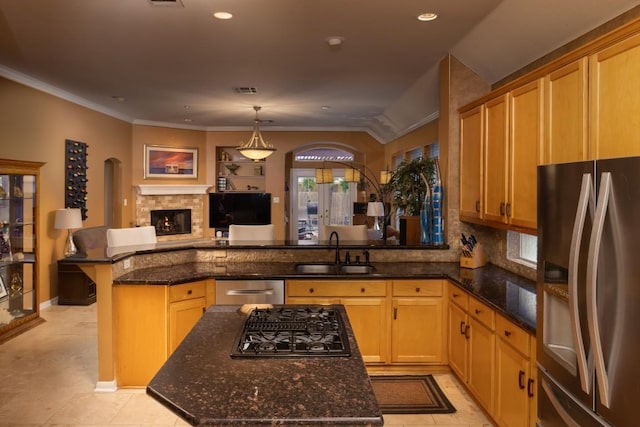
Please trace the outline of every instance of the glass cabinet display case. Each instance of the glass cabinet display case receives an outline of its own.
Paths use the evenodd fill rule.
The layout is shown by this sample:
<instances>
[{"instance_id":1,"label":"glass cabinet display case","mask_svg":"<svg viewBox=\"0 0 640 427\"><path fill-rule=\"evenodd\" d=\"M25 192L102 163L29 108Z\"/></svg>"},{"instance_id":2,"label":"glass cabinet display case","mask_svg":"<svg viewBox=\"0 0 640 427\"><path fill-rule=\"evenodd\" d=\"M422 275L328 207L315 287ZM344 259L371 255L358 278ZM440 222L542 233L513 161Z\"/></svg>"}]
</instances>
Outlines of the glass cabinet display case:
<instances>
[{"instance_id":1,"label":"glass cabinet display case","mask_svg":"<svg viewBox=\"0 0 640 427\"><path fill-rule=\"evenodd\" d=\"M38 188L39 170L43 163L0 159L0 343L43 321L39 318L39 303L37 273L37 263L38 253L37 246Z\"/></svg>"}]
</instances>

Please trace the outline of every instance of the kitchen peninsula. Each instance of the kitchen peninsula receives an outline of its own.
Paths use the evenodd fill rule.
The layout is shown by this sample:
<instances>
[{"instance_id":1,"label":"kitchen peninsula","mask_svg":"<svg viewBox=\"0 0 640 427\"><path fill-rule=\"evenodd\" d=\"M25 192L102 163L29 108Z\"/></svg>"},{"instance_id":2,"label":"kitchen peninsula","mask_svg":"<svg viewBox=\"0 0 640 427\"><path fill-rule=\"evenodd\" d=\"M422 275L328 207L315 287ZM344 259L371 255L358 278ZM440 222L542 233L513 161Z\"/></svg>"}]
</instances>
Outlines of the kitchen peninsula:
<instances>
[{"instance_id":1,"label":"kitchen peninsula","mask_svg":"<svg viewBox=\"0 0 640 427\"><path fill-rule=\"evenodd\" d=\"M161 242L151 248L139 248L109 257L102 251L64 260L80 266L97 283L98 337L98 379L97 390L112 391L119 387L144 386L171 353L173 346L160 343L156 345L159 351L149 354L144 367L150 372L128 383L117 374L123 363L118 359L117 348L126 347L115 343L123 338L121 333L116 333L119 323L128 317L121 314L127 312L140 319L130 319L125 332L130 333L134 327L148 339L155 338L166 342L170 333L166 318L170 307L161 304L155 319L138 312L154 302L146 297L152 293L156 301L173 304L175 295L189 294L190 301L200 301L200 308L193 310L194 323L200 318L203 309L215 303L215 282L220 279L281 279L287 282L337 281L346 285L362 283L373 282L384 293L374 297L381 304L379 314L386 317L391 313L396 285L419 281L432 283L419 289L425 292L437 289L440 295L426 294L421 301L435 301L438 305L438 317L444 342L439 347L441 365L446 365L446 331L447 281L469 293L529 333L535 334L535 287L533 282L490 264L480 269L470 270L460 269L458 262L451 262L449 251L403 248L343 247L342 252L351 251L352 258L363 250L368 250L375 272L365 275L304 275L296 271L296 263L330 261L334 259L333 249L327 246L311 248L289 246L275 247L221 247L213 240ZM128 293L124 298L117 297L126 292L141 295L147 291L137 303ZM415 293L414 286L404 290ZM133 338L125 343L138 344ZM154 338L142 330L152 331ZM139 351L151 352L146 346ZM382 337L387 346L389 338Z\"/></svg>"},{"instance_id":2,"label":"kitchen peninsula","mask_svg":"<svg viewBox=\"0 0 640 427\"><path fill-rule=\"evenodd\" d=\"M374 426L383 425L382 415L348 320L344 324L351 352L349 356L332 356L260 357L234 358L230 356L247 315L236 306L211 306L147 386L147 393L191 424L198 426L244 425L297 425L314 426L329 425ZM335 306L344 319L348 318L343 307Z\"/></svg>"}]
</instances>

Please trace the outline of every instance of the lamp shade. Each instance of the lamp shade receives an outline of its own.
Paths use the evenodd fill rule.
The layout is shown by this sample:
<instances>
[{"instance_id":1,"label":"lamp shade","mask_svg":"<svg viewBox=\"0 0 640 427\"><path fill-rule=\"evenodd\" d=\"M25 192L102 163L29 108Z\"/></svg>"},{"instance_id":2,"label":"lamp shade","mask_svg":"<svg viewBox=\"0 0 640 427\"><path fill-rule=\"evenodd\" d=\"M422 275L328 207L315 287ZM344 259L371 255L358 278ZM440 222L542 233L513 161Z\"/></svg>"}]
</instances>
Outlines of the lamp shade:
<instances>
[{"instance_id":1,"label":"lamp shade","mask_svg":"<svg viewBox=\"0 0 640 427\"><path fill-rule=\"evenodd\" d=\"M360 182L360 172L358 169L352 168L348 168L344 170L344 179L346 182L350 182L355 183Z\"/></svg>"},{"instance_id":2,"label":"lamp shade","mask_svg":"<svg viewBox=\"0 0 640 427\"><path fill-rule=\"evenodd\" d=\"M384 216L384 207L382 202L368 202L367 207L367 216L376 217Z\"/></svg>"},{"instance_id":3,"label":"lamp shade","mask_svg":"<svg viewBox=\"0 0 640 427\"><path fill-rule=\"evenodd\" d=\"M332 169L322 168L316 168L315 171L316 179L316 183L319 184L333 183L333 176Z\"/></svg>"},{"instance_id":4,"label":"lamp shade","mask_svg":"<svg viewBox=\"0 0 640 427\"><path fill-rule=\"evenodd\" d=\"M387 170L384 170L380 172L380 184L384 185L388 184L391 178L391 172Z\"/></svg>"},{"instance_id":5,"label":"lamp shade","mask_svg":"<svg viewBox=\"0 0 640 427\"><path fill-rule=\"evenodd\" d=\"M71 229L82 228L82 221L81 210L77 208L69 208L65 209L60 209L56 210L54 229Z\"/></svg>"}]
</instances>

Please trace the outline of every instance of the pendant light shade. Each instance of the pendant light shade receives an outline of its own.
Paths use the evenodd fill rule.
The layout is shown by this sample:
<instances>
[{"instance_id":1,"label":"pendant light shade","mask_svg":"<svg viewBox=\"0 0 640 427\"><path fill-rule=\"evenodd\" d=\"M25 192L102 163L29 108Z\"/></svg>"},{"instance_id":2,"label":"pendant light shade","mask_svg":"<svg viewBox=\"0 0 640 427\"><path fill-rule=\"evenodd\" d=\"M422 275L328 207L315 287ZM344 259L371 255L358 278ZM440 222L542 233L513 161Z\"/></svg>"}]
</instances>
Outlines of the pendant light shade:
<instances>
[{"instance_id":1,"label":"pendant light shade","mask_svg":"<svg viewBox=\"0 0 640 427\"><path fill-rule=\"evenodd\" d=\"M258 117L258 111L262 108L259 106L254 106L255 113L254 128L251 139L236 149L244 156L253 160L261 160L271 155L271 154L277 150L270 144L264 141L259 128L260 121Z\"/></svg>"}]
</instances>

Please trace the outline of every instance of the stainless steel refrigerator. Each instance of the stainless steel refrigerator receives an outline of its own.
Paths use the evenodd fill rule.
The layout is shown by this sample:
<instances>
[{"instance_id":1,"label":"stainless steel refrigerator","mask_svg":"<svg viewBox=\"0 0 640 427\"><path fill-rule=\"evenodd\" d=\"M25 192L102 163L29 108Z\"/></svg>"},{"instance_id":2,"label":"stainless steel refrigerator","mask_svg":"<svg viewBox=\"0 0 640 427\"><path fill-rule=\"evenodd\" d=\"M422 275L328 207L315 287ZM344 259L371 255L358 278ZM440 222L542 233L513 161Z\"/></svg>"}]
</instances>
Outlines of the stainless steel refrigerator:
<instances>
[{"instance_id":1,"label":"stainless steel refrigerator","mask_svg":"<svg viewBox=\"0 0 640 427\"><path fill-rule=\"evenodd\" d=\"M542 166L538 167L538 230L537 317L537 353L539 373L538 398L540 425L545 427L566 426L640 426L640 157L625 158Z\"/></svg>"}]
</instances>

